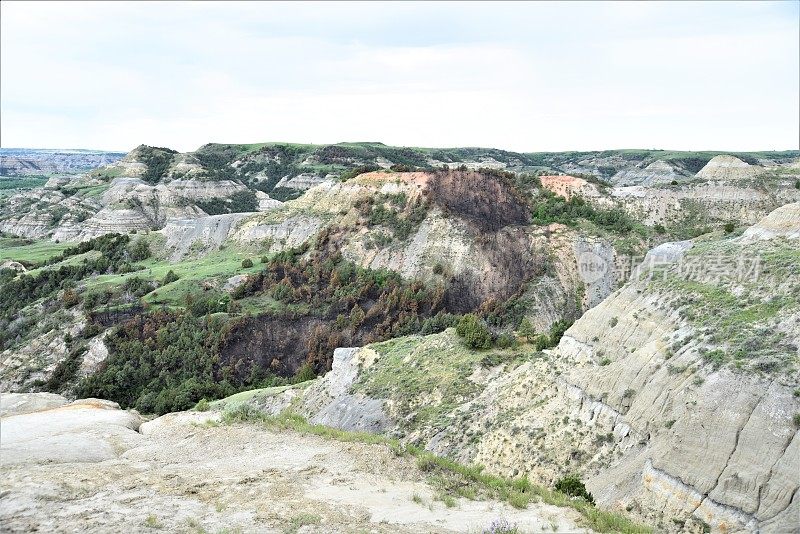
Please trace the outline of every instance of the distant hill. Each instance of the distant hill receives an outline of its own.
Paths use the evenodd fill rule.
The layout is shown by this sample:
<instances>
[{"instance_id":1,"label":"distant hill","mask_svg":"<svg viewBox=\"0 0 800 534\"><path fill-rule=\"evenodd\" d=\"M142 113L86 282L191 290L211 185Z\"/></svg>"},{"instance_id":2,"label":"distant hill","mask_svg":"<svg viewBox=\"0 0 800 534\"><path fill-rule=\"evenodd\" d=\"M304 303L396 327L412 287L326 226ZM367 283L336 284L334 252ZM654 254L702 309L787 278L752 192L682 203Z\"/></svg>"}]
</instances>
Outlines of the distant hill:
<instances>
[{"instance_id":1,"label":"distant hill","mask_svg":"<svg viewBox=\"0 0 800 534\"><path fill-rule=\"evenodd\" d=\"M110 164L122 158L126 154L122 152L113 152L79 149L38 149L16 148L0 148L0 177L9 177L43 176L80 174L102 165Z\"/></svg>"}]
</instances>

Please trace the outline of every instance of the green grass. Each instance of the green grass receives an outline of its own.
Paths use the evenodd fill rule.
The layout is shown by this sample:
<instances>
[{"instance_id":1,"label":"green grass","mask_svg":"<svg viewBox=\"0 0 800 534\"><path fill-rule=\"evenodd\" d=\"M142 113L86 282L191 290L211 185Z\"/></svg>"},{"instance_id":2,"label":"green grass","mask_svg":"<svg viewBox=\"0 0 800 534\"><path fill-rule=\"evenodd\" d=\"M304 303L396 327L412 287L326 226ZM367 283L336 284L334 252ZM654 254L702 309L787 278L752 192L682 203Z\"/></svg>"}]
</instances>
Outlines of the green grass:
<instances>
[{"instance_id":1,"label":"green grass","mask_svg":"<svg viewBox=\"0 0 800 534\"><path fill-rule=\"evenodd\" d=\"M58 243L48 240L30 240L18 238L0 237L0 261L13 260L29 265L38 263L60 255L63 250L72 245L68 243Z\"/></svg>"},{"instance_id":2,"label":"green grass","mask_svg":"<svg viewBox=\"0 0 800 534\"><path fill-rule=\"evenodd\" d=\"M15 192L21 190L28 190L43 186L48 181L48 177L32 176L31 177L7 178L0 178L0 191L10 191Z\"/></svg>"},{"instance_id":3,"label":"green grass","mask_svg":"<svg viewBox=\"0 0 800 534\"><path fill-rule=\"evenodd\" d=\"M212 408L217 409L222 409L230 411L247 402L255 398L268 398L279 394L289 389L296 388L304 388L310 385L313 381L308 381L296 384L248 390L237 393L223 399L217 400L209 403Z\"/></svg>"},{"instance_id":4,"label":"green grass","mask_svg":"<svg viewBox=\"0 0 800 534\"><path fill-rule=\"evenodd\" d=\"M265 414L246 404L240 404L234 408L223 412L223 421L227 424L246 422L260 424L271 430L285 431L289 430L350 443L361 443L387 446L397 455L415 458L419 469L428 474L431 483L439 488L444 496L449 497L451 504L455 504L455 496L467 498L490 498L505 501L518 508L525 508L531 501L538 500L556 506L572 508L581 514L587 527L599 532L634 533L652 533L650 528L637 524L617 513L601 510L581 499L573 499L562 493L535 485L525 478L510 479L485 473L481 466L467 466L412 446L404 446L396 439L365 432L351 432L311 423L301 416L288 412L273 416Z\"/></svg>"},{"instance_id":5,"label":"green grass","mask_svg":"<svg viewBox=\"0 0 800 534\"><path fill-rule=\"evenodd\" d=\"M428 425L443 427L448 424L447 417L458 405L480 394L483 387L468 378L487 356L487 351L476 351L465 348L453 329L444 332L428 336L408 336L374 344L372 348L381 354L381 358L361 375L354 385L354 390L375 398L390 399L411 430ZM513 349L493 350L492 354L497 353L500 360L516 361L520 351ZM431 394L441 400L435 402L424 399Z\"/></svg>"},{"instance_id":6,"label":"green grass","mask_svg":"<svg viewBox=\"0 0 800 534\"><path fill-rule=\"evenodd\" d=\"M183 304L186 293L197 289L201 280L216 279L220 286L224 284L225 279L236 274L247 274L257 272L262 268L256 260L252 268L243 268L241 264L244 258L256 259L251 253L231 248L227 249L213 252L203 258L189 259L174 263L166 260L150 259L137 263L142 269L131 273L102 275L86 281L87 289L93 290L114 289L124 284L129 278L138 277L150 280L162 280L171 269L179 276L179 280L157 289L143 297L146 303L156 305L178 306Z\"/></svg>"},{"instance_id":7,"label":"green grass","mask_svg":"<svg viewBox=\"0 0 800 534\"><path fill-rule=\"evenodd\" d=\"M81 187L76 188L76 193L88 198L93 198L101 196L104 193L110 188L110 184L101 184L99 185L93 185Z\"/></svg>"}]
</instances>

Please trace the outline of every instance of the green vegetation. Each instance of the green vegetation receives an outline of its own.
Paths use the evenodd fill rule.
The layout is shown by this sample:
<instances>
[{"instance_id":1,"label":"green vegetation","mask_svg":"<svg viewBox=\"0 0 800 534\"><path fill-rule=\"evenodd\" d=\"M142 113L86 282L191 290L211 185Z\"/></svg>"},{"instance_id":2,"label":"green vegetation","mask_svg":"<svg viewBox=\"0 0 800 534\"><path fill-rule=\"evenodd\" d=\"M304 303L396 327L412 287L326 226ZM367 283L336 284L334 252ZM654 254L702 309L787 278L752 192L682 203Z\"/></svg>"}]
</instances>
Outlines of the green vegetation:
<instances>
[{"instance_id":1,"label":"green vegetation","mask_svg":"<svg viewBox=\"0 0 800 534\"><path fill-rule=\"evenodd\" d=\"M150 514L152 515L148 515L144 522L144 526L148 528L158 529L162 529L163 526L154 515Z\"/></svg>"},{"instance_id":2,"label":"green vegetation","mask_svg":"<svg viewBox=\"0 0 800 534\"><path fill-rule=\"evenodd\" d=\"M64 291L63 304L68 307L78 303L77 296L70 292L77 282L93 274L108 272L131 272L135 270L129 245L130 236L115 234L108 234L83 243L75 247L64 248L59 256L49 256L41 265L56 263L75 255L95 251L100 253L90 258L86 257L82 263L74 264L62 264L58 268L40 269L35 272L21 274L17 277L13 271L5 270L0 273L0 348L23 336L31 324L14 322L20 311L37 300L53 296L58 291ZM134 254L142 254L141 248L134 247Z\"/></svg>"},{"instance_id":3,"label":"green vegetation","mask_svg":"<svg viewBox=\"0 0 800 534\"><path fill-rule=\"evenodd\" d=\"M110 333L104 341L110 352L103 369L80 382L75 390L78 397L99 397L113 400L125 407L134 407L144 413L156 413L160 414L192 408L202 399L225 397L241 390L286 384L292 380L277 377L265 369L254 367L249 375L239 378L234 369L220 360L217 349L229 331L225 318L212 315L198 317L191 313L160 310L148 314L135 316Z\"/></svg>"},{"instance_id":4,"label":"green vegetation","mask_svg":"<svg viewBox=\"0 0 800 534\"><path fill-rule=\"evenodd\" d=\"M760 373L790 372L797 367L795 351L785 333L777 325L780 317L789 315L800 307L796 289L800 251L789 243L781 240L751 244L740 244L733 240L700 239L684 258L687 265L700 265L707 261L714 270L703 278L704 271L686 269L679 271L674 265L649 282L654 288L667 290L675 295L680 317L690 323L698 330L702 344L699 351L705 361L716 368L729 365L737 369ZM764 287L771 288L765 297Z\"/></svg>"},{"instance_id":5,"label":"green vegetation","mask_svg":"<svg viewBox=\"0 0 800 534\"><path fill-rule=\"evenodd\" d=\"M573 497L580 497L584 499L589 503L594 504L594 498L586 489L584 484L577 475L568 475L558 480L554 486L556 490Z\"/></svg>"},{"instance_id":6,"label":"green vegetation","mask_svg":"<svg viewBox=\"0 0 800 534\"><path fill-rule=\"evenodd\" d=\"M167 148L143 146L138 147L138 159L147 166L147 170L141 178L146 182L152 184L158 183L166 174L177 152Z\"/></svg>"},{"instance_id":7,"label":"green vegetation","mask_svg":"<svg viewBox=\"0 0 800 534\"><path fill-rule=\"evenodd\" d=\"M0 237L0 261L11 260L17 261L29 268L58 256L70 245L65 243L58 243L48 240L33 240L25 238L9 237Z\"/></svg>"},{"instance_id":8,"label":"green vegetation","mask_svg":"<svg viewBox=\"0 0 800 534\"><path fill-rule=\"evenodd\" d=\"M456 327L456 331L463 340L466 346L473 349L487 349L492 347L493 341L491 333L481 319L474 314L468 314L463 316Z\"/></svg>"},{"instance_id":9,"label":"green vegetation","mask_svg":"<svg viewBox=\"0 0 800 534\"><path fill-rule=\"evenodd\" d=\"M381 356L374 365L364 371L353 386L353 390L375 398L389 399L402 418L409 431L429 426L442 430L452 423L451 414L456 407L478 396L484 387L469 379L475 368L480 366L506 364L513 367L530 358L531 354L518 348L496 349L491 353L468 349L452 328L435 335L402 337L371 345Z\"/></svg>"},{"instance_id":10,"label":"green vegetation","mask_svg":"<svg viewBox=\"0 0 800 534\"><path fill-rule=\"evenodd\" d=\"M522 320L518 332L518 334L526 339L526 341L530 343L535 338L537 334L535 329L531 321L527 317Z\"/></svg>"},{"instance_id":11,"label":"green vegetation","mask_svg":"<svg viewBox=\"0 0 800 534\"><path fill-rule=\"evenodd\" d=\"M0 178L0 191L16 192L18 190L27 190L42 187L49 179L45 177L31 176L33 177L7 178Z\"/></svg>"},{"instance_id":12,"label":"green vegetation","mask_svg":"<svg viewBox=\"0 0 800 534\"><path fill-rule=\"evenodd\" d=\"M644 236L647 232L645 227L633 219L622 210L617 208L602 210L594 207L579 196L574 196L567 200L544 189L540 200L536 201L532 209L532 223L542 225L551 224L555 222L575 227L579 219L584 219L593 223L598 227L617 234L626 234L634 232Z\"/></svg>"},{"instance_id":13,"label":"green vegetation","mask_svg":"<svg viewBox=\"0 0 800 534\"><path fill-rule=\"evenodd\" d=\"M289 528L284 531L288 534L292 534L297 532L303 526L320 524L321 518L319 515L307 513L302 513L291 517L289 524Z\"/></svg>"},{"instance_id":14,"label":"green vegetation","mask_svg":"<svg viewBox=\"0 0 800 534\"><path fill-rule=\"evenodd\" d=\"M599 532L632 533L650 533L651 529L634 523L627 518L616 513L600 510L585 499L572 500L568 494L534 485L526 477L511 479L487 474L481 466L466 466L446 458L440 457L414 446L403 446L398 440L371 433L345 431L321 425L312 425L301 416L286 411L273 417L244 404L239 404L234 409L223 411L223 421L228 424L243 422L260 424L269 429L283 431L290 430L345 442L353 442L385 445L398 456L409 456L416 459L417 467L428 475L430 483L445 495L473 499L484 498L501 500L523 509L531 502L538 501L557 506L573 508L582 515L587 527Z\"/></svg>"},{"instance_id":15,"label":"green vegetation","mask_svg":"<svg viewBox=\"0 0 800 534\"><path fill-rule=\"evenodd\" d=\"M231 195L228 199L214 198L207 200L200 200L196 201L197 206L210 215L216 215L232 213L254 212L258 210L258 201L255 192L251 190L239 191Z\"/></svg>"},{"instance_id":16,"label":"green vegetation","mask_svg":"<svg viewBox=\"0 0 800 534\"><path fill-rule=\"evenodd\" d=\"M401 241L408 239L413 232L426 217L428 210L428 203L419 199L413 202L409 202L404 192L395 194L386 194L368 197L357 203L356 207L361 213L369 227L382 226L391 230L393 237Z\"/></svg>"}]
</instances>

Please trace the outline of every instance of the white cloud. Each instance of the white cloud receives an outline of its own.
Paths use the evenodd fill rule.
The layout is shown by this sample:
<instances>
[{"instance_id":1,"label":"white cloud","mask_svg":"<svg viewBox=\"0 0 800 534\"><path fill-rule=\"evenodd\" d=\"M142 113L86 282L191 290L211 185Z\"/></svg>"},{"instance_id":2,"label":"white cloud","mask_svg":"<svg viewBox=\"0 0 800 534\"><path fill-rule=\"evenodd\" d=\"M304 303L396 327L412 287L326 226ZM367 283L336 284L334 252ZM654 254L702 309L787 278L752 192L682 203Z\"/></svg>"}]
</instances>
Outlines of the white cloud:
<instances>
[{"instance_id":1,"label":"white cloud","mask_svg":"<svg viewBox=\"0 0 800 534\"><path fill-rule=\"evenodd\" d=\"M1 21L2 145L129 149L141 142L189 150L209 141L246 142L273 140L308 142L372 140L401 145L444 146L477 145L528 151L628 147L737 150L798 148L798 120L798 18L782 4L655 4L633 3L585 4L401 4L145 3L29 4L3 2Z\"/></svg>"}]
</instances>

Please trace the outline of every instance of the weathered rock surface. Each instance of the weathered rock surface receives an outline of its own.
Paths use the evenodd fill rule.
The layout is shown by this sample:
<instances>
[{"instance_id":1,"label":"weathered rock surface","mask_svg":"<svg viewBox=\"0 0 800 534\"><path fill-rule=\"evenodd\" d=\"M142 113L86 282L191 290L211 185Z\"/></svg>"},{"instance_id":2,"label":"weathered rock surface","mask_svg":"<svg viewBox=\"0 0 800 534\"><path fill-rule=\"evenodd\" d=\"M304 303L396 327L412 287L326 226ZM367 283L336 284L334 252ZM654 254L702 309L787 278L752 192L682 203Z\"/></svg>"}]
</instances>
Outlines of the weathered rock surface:
<instances>
[{"instance_id":1,"label":"weathered rock surface","mask_svg":"<svg viewBox=\"0 0 800 534\"><path fill-rule=\"evenodd\" d=\"M169 253L170 259L174 261L186 257L190 252L194 251L199 253L217 250L223 243L236 229L241 222L249 214L233 214L210 216L187 219L171 219L167 221L165 227L159 232L166 237L165 245Z\"/></svg>"},{"instance_id":2,"label":"weathered rock surface","mask_svg":"<svg viewBox=\"0 0 800 534\"><path fill-rule=\"evenodd\" d=\"M95 399L84 399L67 404L66 398L59 406L60 399L53 399L48 396L45 400L25 398L42 394L3 394L13 395L2 419L2 434L0 438L0 462L6 470L10 465L21 464L99 462L117 457L124 451L140 442L141 438L137 431L142 421L138 414L119 410L117 403ZM45 405L44 409L31 411L31 405Z\"/></svg>"},{"instance_id":3,"label":"weathered rock surface","mask_svg":"<svg viewBox=\"0 0 800 534\"><path fill-rule=\"evenodd\" d=\"M800 203L791 203L777 209L753 226L747 229L742 236L742 241L763 240L781 236L791 239L800 238Z\"/></svg>"},{"instance_id":4,"label":"weathered rock surface","mask_svg":"<svg viewBox=\"0 0 800 534\"><path fill-rule=\"evenodd\" d=\"M281 187L300 190L304 191L325 182L331 182L335 176L325 175L327 176L320 176L308 173L304 173L293 177L285 177L276 184L276 187Z\"/></svg>"},{"instance_id":5,"label":"weathered rock surface","mask_svg":"<svg viewBox=\"0 0 800 534\"><path fill-rule=\"evenodd\" d=\"M725 155L718 155L711 159L696 175L697 178L709 180L735 180L751 178L763 172L762 168L751 165L733 156Z\"/></svg>"},{"instance_id":6,"label":"weathered rock surface","mask_svg":"<svg viewBox=\"0 0 800 534\"><path fill-rule=\"evenodd\" d=\"M0 441L3 495L0 499L0 518L4 532L132 532L209 530L214 532L229 529L246 532L283 532L299 529L304 532L355 532L404 533L481 531L501 516L526 531L590 532L579 526L580 516L574 511L536 503L521 511L499 502L458 499L452 509L435 500L436 493L412 459L397 457L386 446L336 442L288 431L274 432L252 424L219 425L219 414L190 412L170 414L143 424L136 414L119 410L110 402L88 399L69 404L49 397L35 401L49 409L3 417Z\"/></svg>"},{"instance_id":7,"label":"weathered rock surface","mask_svg":"<svg viewBox=\"0 0 800 534\"><path fill-rule=\"evenodd\" d=\"M614 185L623 186L637 185L648 186L663 184L669 184L675 181L681 182L687 180L687 173L665 161L661 160L657 160L643 167L626 168L616 173L610 180Z\"/></svg>"}]
</instances>

